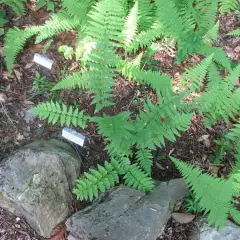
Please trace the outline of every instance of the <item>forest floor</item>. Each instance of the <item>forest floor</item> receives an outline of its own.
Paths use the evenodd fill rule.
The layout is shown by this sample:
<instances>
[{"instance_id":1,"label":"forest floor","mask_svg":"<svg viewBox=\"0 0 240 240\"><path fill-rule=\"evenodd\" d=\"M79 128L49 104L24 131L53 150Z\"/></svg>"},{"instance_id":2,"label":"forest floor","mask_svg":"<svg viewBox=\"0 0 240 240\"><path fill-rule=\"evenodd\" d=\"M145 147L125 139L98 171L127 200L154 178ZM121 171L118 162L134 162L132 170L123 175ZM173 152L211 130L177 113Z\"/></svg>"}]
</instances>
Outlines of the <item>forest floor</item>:
<instances>
[{"instance_id":1,"label":"forest floor","mask_svg":"<svg viewBox=\"0 0 240 240\"><path fill-rule=\"evenodd\" d=\"M77 103L92 116L94 109L90 106L91 96L84 91L77 90L63 91L52 96L47 92L38 96L33 86L36 71L46 78L49 83L55 83L64 76L80 68L79 63L75 61L66 61L58 52L58 47L62 45L74 46L75 38L75 32L70 32L56 36L47 53L43 54L44 45L36 44L32 40L27 44L17 60L12 74L8 73L5 67L2 54L3 46L3 36L0 36L0 160L13 151L34 140L41 139L60 138L62 127L50 125L32 115L29 111L34 105L42 101L47 101L52 97L56 99L62 99L66 103ZM164 182L181 176L172 163L166 157L170 155L198 166L202 169L218 176L225 176L233 166L233 156L226 155L220 164L212 164L210 156L216 152L216 145L214 141L231 127L220 123L212 128L206 128L196 114L189 129L173 143L167 142L165 147L154 152L153 178ZM113 113L117 113L123 110L128 110L134 112L141 108L141 98L150 97L154 102L155 94L146 89L139 89L139 85L128 81L123 78L119 78L115 86L116 106L108 110ZM24 221L0 209L0 240L29 239L41 239ZM233 61L240 61L240 38L225 36L229 32L240 27L239 14L221 16L218 46L222 47ZM190 56L188 61L178 65L174 63L175 48L163 50L153 55L152 59L155 67L172 76L176 83L184 70L200 61L200 56ZM85 130L75 129L86 135L90 141L88 149L84 150L84 170L106 160L107 155L104 149L106 142L97 132L95 125L89 124ZM5 29L15 26L20 27L44 23L49 17L49 13L43 10L36 11L29 9L27 16L16 19L10 10L6 9L9 22ZM194 221L187 224L180 224L171 219L168 223L163 234L158 240L189 240L189 231L194 228ZM41 53L55 62L51 71L46 70L32 61L35 53ZM76 204L75 210L80 210Z\"/></svg>"}]
</instances>

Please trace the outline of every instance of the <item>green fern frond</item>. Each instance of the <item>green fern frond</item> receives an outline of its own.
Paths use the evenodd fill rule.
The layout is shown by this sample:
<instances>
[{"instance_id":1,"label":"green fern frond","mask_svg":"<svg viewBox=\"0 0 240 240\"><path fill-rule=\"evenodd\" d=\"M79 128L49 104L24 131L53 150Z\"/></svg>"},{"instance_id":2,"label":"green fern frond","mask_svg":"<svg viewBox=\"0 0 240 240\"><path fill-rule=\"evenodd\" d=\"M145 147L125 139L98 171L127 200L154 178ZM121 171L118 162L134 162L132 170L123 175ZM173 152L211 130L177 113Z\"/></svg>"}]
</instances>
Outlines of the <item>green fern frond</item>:
<instances>
[{"instance_id":1,"label":"green fern frond","mask_svg":"<svg viewBox=\"0 0 240 240\"><path fill-rule=\"evenodd\" d=\"M87 24L85 32L89 37L91 42L92 41L97 42L101 42L101 40L107 36L109 40L113 41L117 47L119 45L116 43L122 42L122 35L121 33L123 29L124 24L125 12L121 4L118 0L113 0L111 1L107 0L103 0L98 2L97 2L95 6L93 6L93 8L89 13L88 15L90 19Z\"/></svg>"},{"instance_id":2,"label":"green fern frond","mask_svg":"<svg viewBox=\"0 0 240 240\"><path fill-rule=\"evenodd\" d=\"M151 28L153 21L154 23L156 19L155 15L156 5L155 7L155 2L151 2L150 0L138 0L139 8L139 28L141 31L145 31Z\"/></svg>"},{"instance_id":3,"label":"green fern frond","mask_svg":"<svg viewBox=\"0 0 240 240\"><path fill-rule=\"evenodd\" d=\"M129 63L124 61L125 62L121 62L121 71L122 75L130 80L134 80L141 84L145 84L149 85L158 92L161 90L167 90L165 89L171 90L172 88L172 82L171 78L166 75L162 75L158 72L154 72L149 70L148 71L144 70L140 70L138 65L137 67L133 61L133 63Z\"/></svg>"},{"instance_id":4,"label":"green fern frond","mask_svg":"<svg viewBox=\"0 0 240 240\"><path fill-rule=\"evenodd\" d=\"M51 19L47 21L46 22L43 26L39 26L39 33L36 39L36 43L39 43L46 39L50 38L56 34L62 32L71 30L76 28L79 26L79 22L74 20L67 12L63 11L51 15Z\"/></svg>"},{"instance_id":5,"label":"green fern frond","mask_svg":"<svg viewBox=\"0 0 240 240\"><path fill-rule=\"evenodd\" d=\"M209 224L215 223L216 227L220 228L224 226L224 224L227 219L230 208L230 205L232 197L232 181L228 180L224 180L219 178L216 178L205 173L202 173L199 168L195 168L188 164L171 157L172 160L179 170L185 179L191 191L193 191L196 197L202 210L205 210L205 212L209 212L208 221L209 219Z\"/></svg>"},{"instance_id":6,"label":"green fern frond","mask_svg":"<svg viewBox=\"0 0 240 240\"><path fill-rule=\"evenodd\" d=\"M200 49L199 53L206 55L204 56L209 56L213 54L214 54L213 58L215 62L219 64L225 68L230 71L231 69L231 61L229 57L226 54L223 49L222 49L218 47L212 47L205 45Z\"/></svg>"},{"instance_id":7,"label":"green fern frond","mask_svg":"<svg viewBox=\"0 0 240 240\"><path fill-rule=\"evenodd\" d=\"M86 18L87 14L91 8L94 2L93 0L63 0L62 2L62 6L67 10L68 14L72 16L75 20L77 22L81 23L84 18Z\"/></svg>"},{"instance_id":8,"label":"green fern frond","mask_svg":"<svg viewBox=\"0 0 240 240\"><path fill-rule=\"evenodd\" d=\"M137 133L133 136L138 147L139 148L144 148L155 149L157 145L160 147L165 145L165 137L171 141L175 141L176 140L175 136L180 136L179 131L184 131L188 128L192 114L183 114L179 113L175 106L180 106L179 99L176 97L168 96L169 93L165 93L158 103L154 105L150 100L144 103L144 111L140 111L135 123L136 124L135 129L137 129Z\"/></svg>"},{"instance_id":9,"label":"green fern frond","mask_svg":"<svg viewBox=\"0 0 240 240\"><path fill-rule=\"evenodd\" d=\"M134 130L135 130L133 125L131 121L129 120L130 112L123 112L119 114L114 116L106 116L103 118L95 117L91 119L96 122L98 126L98 130L99 134L103 135L110 143L107 147L109 153L118 155L119 156L129 156L131 153L130 147L132 142Z\"/></svg>"},{"instance_id":10,"label":"green fern frond","mask_svg":"<svg viewBox=\"0 0 240 240\"><path fill-rule=\"evenodd\" d=\"M147 149L140 149L136 152L136 156L138 163L139 161L139 164L143 170L145 170L149 177L150 176L151 176L153 162L152 160L153 156L152 158L151 150Z\"/></svg>"},{"instance_id":11,"label":"green fern frond","mask_svg":"<svg viewBox=\"0 0 240 240\"><path fill-rule=\"evenodd\" d=\"M154 187L153 181L152 180L147 174L142 171L138 165L139 164L134 164L130 166L129 166L127 170L125 177L124 175L125 182L123 183L129 187L137 188L138 190L146 192L151 192Z\"/></svg>"},{"instance_id":12,"label":"green fern frond","mask_svg":"<svg viewBox=\"0 0 240 240\"><path fill-rule=\"evenodd\" d=\"M203 82L204 79L207 73L209 67L212 62L213 56L213 54L212 54L201 62L201 63L185 71L185 73L181 76L180 80L180 84L188 89L190 89L194 91L198 89L202 86Z\"/></svg>"},{"instance_id":13,"label":"green fern frond","mask_svg":"<svg viewBox=\"0 0 240 240\"><path fill-rule=\"evenodd\" d=\"M240 36L240 29L235 29L237 30L234 30L227 34L229 36Z\"/></svg>"},{"instance_id":14,"label":"green fern frond","mask_svg":"<svg viewBox=\"0 0 240 240\"><path fill-rule=\"evenodd\" d=\"M207 124L213 124L214 122L223 118L227 122L229 122L229 119L235 119L234 113L237 114L240 108L240 89L236 89L234 86L238 79L240 75L240 65L233 69L228 76L222 79L219 72L218 74L216 67L212 66L209 69L209 78L210 82L208 83L208 87L207 91L202 93L198 99L199 105L199 110L201 113L206 115Z\"/></svg>"},{"instance_id":15,"label":"green fern frond","mask_svg":"<svg viewBox=\"0 0 240 240\"><path fill-rule=\"evenodd\" d=\"M235 142L238 142L240 138L240 121L239 123L234 125L234 126L231 130L227 135L226 137L231 140ZM240 168L240 161L239 163L239 170Z\"/></svg>"},{"instance_id":16,"label":"green fern frond","mask_svg":"<svg viewBox=\"0 0 240 240\"><path fill-rule=\"evenodd\" d=\"M74 194L76 194L77 198L81 200L88 200L92 201L94 197L98 197L100 192L104 192L112 187L117 183L119 183L119 177L117 172L113 166L112 167L111 163L105 162L103 167L99 165L97 170L94 169L90 169L90 173L85 172L83 177L82 177L76 181L76 186L74 190L73 191Z\"/></svg>"},{"instance_id":17,"label":"green fern frond","mask_svg":"<svg viewBox=\"0 0 240 240\"><path fill-rule=\"evenodd\" d=\"M238 5L239 5L238 0L219 0L220 10L221 13L230 13L230 11L236 9Z\"/></svg>"},{"instance_id":18,"label":"green fern frond","mask_svg":"<svg viewBox=\"0 0 240 240\"><path fill-rule=\"evenodd\" d=\"M12 72L13 68L13 65L18 54L23 48L27 40L37 33L38 31L38 29L34 27L32 28L26 28L25 30L21 30L17 28L10 29L7 33L5 39L5 43L3 53L7 67L8 71L11 72Z\"/></svg>"},{"instance_id":19,"label":"green fern frond","mask_svg":"<svg viewBox=\"0 0 240 240\"><path fill-rule=\"evenodd\" d=\"M123 34L124 44L127 46L132 42L137 33L138 29L138 1L136 1L133 7L130 11L127 17L124 25Z\"/></svg>"},{"instance_id":20,"label":"green fern frond","mask_svg":"<svg viewBox=\"0 0 240 240\"><path fill-rule=\"evenodd\" d=\"M205 34L203 38L204 38L204 42L205 41L208 43L212 43L212 41L216 41L218 37L219 27L219 20L213 27L209 29L207 33Z\"/></svg>"},{"instance_id":21,"label":"green fern frond","mask_svg":"<svg viewBox=\"0 0 240 240\"><path fill-rule=\"evenodd\" d=\"M158 21L160 22L166 31L167 34L174 37L174 38L179 39L179 37L183 34L184 30L184 26L178 10L173 0L167 0L169 1L162 0L158 0L157 2L156 0L157 11L157 13L156 11Z\"/></svg>"},{"instance_id":22,"label":"green fern frond","mask_svg":"<svg viewBox=\"0 0 240 240\"><path fill-rule=\"evenodd\" d=\"M86 89L88 87L89 79L87 76L88 75L81 72L74 72L73 74L68 76L59 82L53 87L52 91L60 90L65 89L72 89L76 88L76 86L82 89Z\"/></svg>"},{"instance_id":23,"label":"green fern frond","mask_svg":"<svg viewBox=\"0 0 240 240\"><path fill-rule=\"evenodd\" d=\"M163 31L163 29L160 24L154 23L151 28L148 29L150 30L142 31L140 32L131 43L132 44L128 45L126 49L125 49L127 53L134 53L134 54L140 49L145 48L149 46L155 41L158 39L162 38L165 34Z\"/></svg>"},{"instance_id":24,"label":"green fern frond","mask_svg":"<svg viewBox=\"0 0 240 240\"><path fill-rule=\"evenodd\" d=\"M236 223L240 224L240 211L236 209L233 207L230 208L230 213L232 217Z\"/></svg>"},{"instance_id":25,"label":"green fern frond","mask_svg":"<svg viewBox=\"0 0 240 240\"><path fill-rule=\"evenodd\" d=\"M19 16L21 16L25 15L26 11L25 10L25 5L24 5L26 1L27 0L17 0L19 1L13 0L0 0L0 4L5 4L12 8L15 13Z\"/></svg>"},{"instance_id":26,"label":"green fern frond","mask_svg":"<svg viewBox=\"0 0 240 240\"><path fill-rule=\"evenodd\" d=\"M55 103L51 101L52 102L41 103L39 104L31 110L32 113L38 116L43 120L48 118L48 123L56 124L59 120L61 124L62 125L66 124L67 126L74 125L75 127L80 126L78 127L84 128L86 124L87 117L83 115L83 111L80 112L77 108L75 110L71 105L68 109L66 105L62 104L61 105L57 102Z\"/></svg>"}]
</instances>

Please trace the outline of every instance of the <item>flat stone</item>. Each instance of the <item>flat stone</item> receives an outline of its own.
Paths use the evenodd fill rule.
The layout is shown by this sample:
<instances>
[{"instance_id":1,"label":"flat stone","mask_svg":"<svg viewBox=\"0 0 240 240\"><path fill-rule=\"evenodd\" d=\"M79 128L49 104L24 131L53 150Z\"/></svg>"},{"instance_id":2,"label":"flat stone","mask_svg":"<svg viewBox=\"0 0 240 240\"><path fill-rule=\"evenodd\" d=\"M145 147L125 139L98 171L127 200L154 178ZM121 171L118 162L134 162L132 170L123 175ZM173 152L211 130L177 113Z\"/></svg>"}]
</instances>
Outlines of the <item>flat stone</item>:
<instances>
[{"instance_id":1,"label":"flat stone","mask_svg":"<svg viewBox=\"0 0 240 240\"><path fill-rule=\"evenodd\" d=\"M187 188L184 180L180 179L158 184L154 191L148 194L132 189L125 187L121 187L108 194L102 201L96 201L89 207L73 215L67 222L67 228L70 232L68 240L93 240L91 239L102 240L156 240L171 215L171 211L170 207L174 205L176 201L181 199L186 196Z\"/></svg>"},{"instance_id":2,"label":"flat stone","mask_svg":"<svg viewBox=\"0 0 240 240\"><path fill-rule=\"evenodd\" d=\"M232 221L227 220L225 225L224 226L221 231L217 231L217 229L212 226L209 226L207 223L207 219L202 219L200 222L199 235L198 239L201 240L239 240L240 238L240 227L231 222Z\"/></svg>"},{"instance_id":3,"label":"flat stone","mask_svg":"<svg viewBox=\"0 0 240 240\"><path fill-rule=\"evenodd\" d=\"M4 160L0 162L0 207L4 208L13 213L23 216L30 225L43 237L49 237L52 230L55 226L64 220L71 213L73 183L79 175L80 171L81 160L76 155L74 151L68 144L55 140L48 141L36 141L26 146Z\"/></svg>"}]
</instances>

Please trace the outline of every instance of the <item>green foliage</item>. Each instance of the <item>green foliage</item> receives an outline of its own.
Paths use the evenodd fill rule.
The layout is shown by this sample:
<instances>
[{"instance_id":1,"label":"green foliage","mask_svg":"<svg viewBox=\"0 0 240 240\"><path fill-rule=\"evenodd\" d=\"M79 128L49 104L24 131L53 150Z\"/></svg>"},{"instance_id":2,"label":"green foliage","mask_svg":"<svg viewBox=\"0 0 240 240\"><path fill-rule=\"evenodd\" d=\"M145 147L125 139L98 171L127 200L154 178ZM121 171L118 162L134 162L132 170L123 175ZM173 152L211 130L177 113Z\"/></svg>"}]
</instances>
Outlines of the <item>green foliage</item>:
<instances>
[{"instance_id":1,"label":"green foliage","mask_svg":"<svg viewBox=\"0 0 240 240\"><path fill-rule=\"evenodd\" d=\"M230 210L232 195L232 180L225 180L217 178L201 172L201 170L190 165L173 158L171 158L174 163L182 174L186 181L191 191L193 191L197 201L198 201L202 211L205 211L205 213L209 213L208 217L209 221L209 225L215 223L216 227L220 228L224 226L225 221L227 220L228 214Z\"/></svg>"},{"instance_id":2,"label":"green foliage","mask_svg":"<svg viewBox=\"0 0 240 240\"><path fill-rule=\"evenodd\" d=\"M75 110L71 105L68 109L65 104L61 104L61 105L57 102L55 103L51 101L52 102L42 103L39 104L31 110L31 112L37 115L42 119L48 119L48 123L56 124L59 120L61 124L61 125L65 124L68 126L72 125L76 127L77 126L84 128L86 124L87 117L83 115L83 111L79 111L76 107Z\"/></svg>"},{"instance_id":3,"label":"green foliage","mask_svg":"<svg viewBox=\"0 0 240 240\"><path fill-rule=\"evenodd\" d=\"M45 6L46 4L47 8L47 12L48 11L54 12L55 8L54 2L51 0L37 0L37 8L39 9Z\"/></svg>"},{"instance_id":4,"label":"green foliage","mask_svg":"<svg viewBox=\"0 0 240 240\"><path fill-rule=\"evenodd\" d=\"M234 30L227 34L229 36L240 36L240 29L235 29L237 30Z\"/></svg>"},{"instance_id":5,"label":"green foliage","mask_svg":"<svg viewBox=\"0 0 240 240\"><path fill-rule=\"evenodd\" d=\"M189 195L185 200L185 202L184 206L187 210L187 212L200 213L201 213L202 209L201 211L201 208L199 204L199 201L197 201L195 196L193 192L192 193L190 190Z\"/></svg>"},{"instance_id":6,"label":"green foliage","mask_svg":"<svg viewBox=\"0 0 240 240\"><path fill-rule=\"evenodd\" d=\"M221 13L225 13L225 12L229 13L232 10L236 9L239 3L238 4L238 0L219 0L220 10Z\"/></svg>"},{"instance_id":7,"label":"green foliage","mask_svg":"<svg viewBox=\"0 0 240 240\"><path fill-rule=\"evenodd\" d=\"M151 176L153 162L152 161L152 157L153 159L151 152L151 150L149 149L140 149L136 152L136 156L137 160L139 163L142 169L144 169L149 176Z\"/></svg>"},{"instance_id":8,"label":"green foliage","mask_svg":"<svg viewBox=\"0 0 240 240\"><path fill-rule=\"evenodd\" d=\"M72 59L74 52L73 48L66 45L63 45L59 47L58 50L61 54L62 52L66 60L67 59L72 60Z\"/></svg>"},{"instance_id":9,"label":"green foliage","mask_svg":"<svg viewBox=\"0 0 240 240\"><path fill-rule=\"evenodd\" d=\"M13 11L19 16L23 16L25 13L25 5L24 5L26 2L26 0L17 0L19 1L13 0L0 0L0 4L4 4L7 5L12 8Z\"/></svg>"},{"instance_id":10,"label":"green foliage","mask_svg":"<svg viewBox=\"0 0 240 240\"><path fill-rule=\"evenodd\" d=\"M46 77L40 77L42 76L38 73L40 72L36 72L35 74L35 78L33 84L34 88L36 91L36 95L42 94L48 92L50 92L52 87L53 87L53 83L48 82Z\"/></svg>"}]
</instances>

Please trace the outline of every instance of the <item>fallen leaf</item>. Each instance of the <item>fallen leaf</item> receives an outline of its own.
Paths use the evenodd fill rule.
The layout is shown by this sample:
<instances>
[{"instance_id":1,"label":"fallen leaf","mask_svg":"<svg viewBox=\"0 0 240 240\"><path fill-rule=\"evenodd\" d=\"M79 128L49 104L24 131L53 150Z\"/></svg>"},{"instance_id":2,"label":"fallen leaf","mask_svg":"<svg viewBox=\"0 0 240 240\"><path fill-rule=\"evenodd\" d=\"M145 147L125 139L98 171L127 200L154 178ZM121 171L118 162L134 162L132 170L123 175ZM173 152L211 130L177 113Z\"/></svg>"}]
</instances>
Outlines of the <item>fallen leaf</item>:
<instances>
[{"instance_id":1,"label":"fallen leaf","mask_svg":"<svg viewBox=\"0 0 240 240\"><path fill-rule=\"evenodd\" d=\"M41 44L34 44L36 45L32 45L29 49L31 51L35 53L37 52L38 53L42 51L43 47L43 45Z\"/></svg>"},{"instance_id":2,"label":"fallen leaf","mask_svg":"<svg viewBox=\"0 0 240 240\"><path fill-rule=\"evenodd\" d=\"M195 215L188 213L183 213L176 212L172 213L172 215L173 219L182 224L185 224L190 222L194 220L195 216Z\"/></svg>"},{"instance_id":3,"label":"fallen leaf","mask_svg":"<svg viewBox=\"0 0 240 240\"><path fill-rule=\"evenodd\" d=\"M49 240L66 240L67 238L67 234L66 225L64 224L60 224L58 225L53 229Z\"/></svg>"},{"instance_id":4,"label":"fallen leaf","mask_svg":"<svg viewBox=\"0 0 240 240\"><path fill-rule=\"evenodd\" d=\"M32 63L27 63L25 67L25 69L29 69L35 64L31 62Z\"/></svg>"},{"instance_id":5,"label":"fallen leaf","mask_svg":"<svg viewBox=\"0 0 240 240\"><path fill-rule=\"evenodd\" d=\"M156 162L156 167L160 169L161 170L166 170L162 165Z\"/></svg>"},{"instance_id":6,"label":"fallen leaf","mask_svg":"<svg viewBox=\"0 0 240 240\"><path fill-rule=\"evenodd\" d=\"M17 70L14 70L14 72L16 76L16 77L20 82L22 75L22 73Z\"/></svg>"},{"instance_id":7,"label":"fallen leaf","mask_svg":"<svg viewBox=\"0 0 240 240\"><path fill-rule=\"evenodd\" d=\"M210 135L204 135L200 137L200 139L199 137L197 141L199 142L203 142L204 143L206 147L210 147L211 145L210 138L209 140Z\"/></svg>"},{"instance_id":8,"label":"fallen leaf","mask_svg":"<svg viewBox=\"0 0 240 240\"><path fill-rule=\"evenodd\" d=\"M8 98L7 98L6 94L2 93L0 93L0 103L5 103L6 102Z\"/></svg>"},{"instance_id":9,"label":"fallen leaf","mask_svg":"<svg viewBox=\"0 0 240 240\"><path fill-rule=\"evenodd\" d=\"M27 100L23 102L26 104L29 105L35 105L35 103L31 101Z\"/></svg>"}]
</instances>

